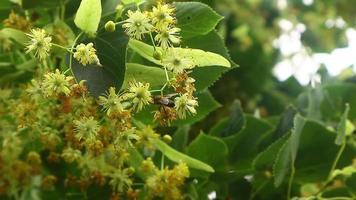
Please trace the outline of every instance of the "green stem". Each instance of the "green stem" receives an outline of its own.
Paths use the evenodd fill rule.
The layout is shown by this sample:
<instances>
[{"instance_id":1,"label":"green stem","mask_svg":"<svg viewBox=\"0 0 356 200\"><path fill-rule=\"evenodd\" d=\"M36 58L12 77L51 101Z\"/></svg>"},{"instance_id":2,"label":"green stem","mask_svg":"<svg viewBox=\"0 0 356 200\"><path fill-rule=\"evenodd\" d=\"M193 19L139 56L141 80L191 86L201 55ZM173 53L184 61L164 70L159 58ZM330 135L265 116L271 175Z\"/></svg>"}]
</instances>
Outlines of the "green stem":
<instances>
[{"instance_id":1,"label":"green stem","mask_svg":"<svg viewBox=\"0 0 356 200\"><path fill-rule=\"evenodd\" d=\"M329 173L328 180L332 179L332 174L336 167L339 161L344 150L346 146L346 142L345 139L341 146L334 161L330 171Z\"/></svg>"},{"instance_id":2,"label":"green stem","mask_svg":"<svg viewBox=\"0 0 356 200\"><path fill-rule=\"evenodd\" d=\"M336 156L329 173L327 181L324 183L320 189L315 195L321 194L324 190L329 184L333 179L332 175L334 170L335 170L338 163L344 150L346 146L346 141L345 139L341 146Z\"/></svg>"},{"instance_id":3,"label":"green stem","mask_svg":"<svg viewBox=\"0 0 356 200\"><path fill-rule=\"evenodd\" d=\"M161 163L161 170L165 169L164 168L164 161L165 157L163 153L162 152Z\"/></svg>"},{"instance_id":4,"label":"green stem","mask_svg":"<svg viewBox=\"0 0 356 200\"><path fill-rule=\"evenodd\" d=\"M115 25L117 25L125 23L125 21L121 21L119 22L115 22Z\"/></svg>"},{"instance_id":5,"label":"green stem","mask_svg":"<svg viewBox=\"0 0 356 200\"><path fill-rule=\"evenodd\" d=\"M291 173L288 184L287 199L290 200L291 198L291 193L293 181L295 173L295 169L294 162L292 162L291 171Z\"/></svg>"},{"instance_id":6,"label":"green stem","mask_svg":"<svg viewBox=\"0 0 356 200\"><path fill-rule=\"evenodd\" d=\"M72 48L67 48L58 44L52 43L51 42L52 45L65 50L69 52L69 53L73 53L74 52L70 49Z\"/></svg>"},{"instance_id":7,"label":"green stem","mask_svg":"<svg viewBox=\"0 0 356 200\"><path fill-rule=\"evenodd\" d=\"M157 50L156 51L156 47L151 31L150 34L149 33L151 40L152 43L153 45L155 53Z\"/></svg>"},{"instance_id":8,"label":"green stem","mask_svg":"<svg viewBox=\"0 0 356 200\"><path fill-rule=\"evenodd\" d=\"M73 69L72 71L72 67L73 55L72 54L74 53L70 53L69 58L69 68L71 72L74 77L74 78L76 81L77 82L78 82L75 77L74 74ZM73 42L71 49L73 50L77 42L83 33L82 31L75 39Z\"/></svg>"},{"instance_id":9,"label":"green stem","mask_svg":"<svg viewBox=\"0 0 356 200\"><path fill-rule=\"evenodd\" d=\"M168 83L170 80L167 69L168 68L164 67L166 79Z\"/></svg>"}]
</instances>

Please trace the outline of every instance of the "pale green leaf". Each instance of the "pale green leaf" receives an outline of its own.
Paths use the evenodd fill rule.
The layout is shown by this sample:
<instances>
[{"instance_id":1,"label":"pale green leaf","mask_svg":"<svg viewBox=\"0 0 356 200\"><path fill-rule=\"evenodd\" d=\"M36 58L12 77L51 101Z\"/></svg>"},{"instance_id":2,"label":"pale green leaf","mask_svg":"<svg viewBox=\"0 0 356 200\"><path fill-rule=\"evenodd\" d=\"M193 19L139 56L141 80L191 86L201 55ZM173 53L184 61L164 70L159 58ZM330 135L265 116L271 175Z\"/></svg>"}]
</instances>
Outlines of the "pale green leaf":
<instances>
[{"instance_id":1,"label":"pale green leaf","mask_svg":"<svg viewBox=\"0 0 356 200\"><path fill-rule=\"evenodd\" d=\"M176 52L182 56L186 56L192 58L197 67L216 66L229 67L227 68L232 67L230 63L227 59L222 56L218 54L198 49L182 48L174 48ZM129 42L129 47L146 59L158 65L163 65L162 62L153 58L154 48L154 47L144 43L140 41L131 39ZM163 52L161 48L157 48L157 50ZM163 60L165 57L164 56L163 54Z\"/></svg>"},{"instance_id":2,"label":"pale green leaf","mask_svg":"<svg viewBox=\"0 0 356 200\"><path fill-rule=\"evenodd\" d=\"M166 79L165 72L162 68L147 66L135 63L128 63L127 62L126 67L125 79L122 87L127 89L129 83L132 81L136 81L141 82L150 83L151 88L162 86L166 83Z\"/></svg>"},{"instance_id":3,"label":"pale green leaf","mask_svg":"<svg viewBox=\"0 0 356 200\"><path fill-rule=\"evenodd\" d=\"M101 1L99 0L82 0L78 10L76 14L74 22L75 22L76 26L86 33L90 35L95 35L96 31L97 31L101 16L102 9L101 6Z\"/></svg>"},{"instance_id":4,"label":"pale green leaf","mask_svg":"<svg viewBox=\"0 0 356 200\"><path fill-rule=\"evenodd\" d=\"M162 141L158 139L154 139L156 140L153 140L153 143L157 149L159 149L166 157L175 162L182 162L186 164L191 168L192 168L208 172L213 173L214 171L214 169L209 165L205 163L182 153L174 149Z\"/></svg>"},{"instance_id":5,"label":"pale green leaf","mask_svg":"<svg viewBox=\"0 0 356 200\"><path fill-rule=\"evenodd\" d=\"M3 28L2 30L1 28L0 34L6 37L14 40L20 44L25 45L29 40L25 33L19 30L11 28Z\"/></svg>"}]
</instances>

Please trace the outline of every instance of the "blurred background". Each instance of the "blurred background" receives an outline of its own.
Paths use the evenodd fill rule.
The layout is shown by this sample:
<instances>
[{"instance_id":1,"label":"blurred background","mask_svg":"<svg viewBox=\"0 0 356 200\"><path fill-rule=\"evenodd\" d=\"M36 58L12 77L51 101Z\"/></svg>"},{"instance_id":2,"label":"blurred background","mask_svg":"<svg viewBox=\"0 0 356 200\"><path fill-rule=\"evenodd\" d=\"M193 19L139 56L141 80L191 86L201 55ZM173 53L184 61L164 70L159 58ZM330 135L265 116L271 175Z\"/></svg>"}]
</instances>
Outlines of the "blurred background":
<instances>
[{"instance_id":1,"label":"blurred background","mask_svg":"<svg viewBox=\"0 0 356 200\"><path fill-rule=\"evenodd\" d=\"M240 100L245 111L262 116L271 116L282 113L287 105L293 103L300 93L318 85L334 84L340 81L354 82L356 56L356 35L355 24L356 2L352 0L205 0L204 2L214 7L217 12L225 17L224 21L220 23L218 32L224 38L232 59L240 66L226 73L211 89L215 97L224 107L212 114L210 118L224 113L232 102L236 99Z\"/></svg>"}]
</instances>

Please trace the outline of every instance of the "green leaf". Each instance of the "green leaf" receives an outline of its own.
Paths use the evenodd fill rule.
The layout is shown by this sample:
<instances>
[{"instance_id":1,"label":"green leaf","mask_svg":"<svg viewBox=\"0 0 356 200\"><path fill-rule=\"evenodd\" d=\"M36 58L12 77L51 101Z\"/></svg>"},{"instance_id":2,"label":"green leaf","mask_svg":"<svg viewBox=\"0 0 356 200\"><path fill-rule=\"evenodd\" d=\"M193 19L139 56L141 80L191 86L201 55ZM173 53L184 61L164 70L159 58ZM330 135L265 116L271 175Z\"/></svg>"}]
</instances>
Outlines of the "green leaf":
<instances>
[{"instance_id":1,"label":"green leaf","mask_svg":"<svg viewBox=\"0 0 356 200\"><path fill-rule=\"evenodd\" d=\"M208 172L213 173L214 171L214 169L209 165L205 163L182 153L174 149L162 141L158 139L154 139L153 142L153 143L157 149L161 151L166 157L175 162L183 162L187 164L190 168L192 168Z\"/></svg>"},{"instance_id":2,"label":"green leaf","mask_svg":"<svg viewBox=\"0 0 356 200\"><path fill-rule=\"evenodd\" d=\"M269 146L262 152L258 154L253 161L253 163L252 164L254 169L261 171L267 170L271 170L274 162L276 159L278 153L281 148L286 142L290 135L288 134L286 134L280 138L273 143Z\"/></svg>"},{"instance_id":3,"label":"green leaf","mask_svg":"<svg viewBox=\"0 0 356 200\"><path fill-rule=\"evenodd\" d=\"M341 145L345 142L346 134L346 129L348 120L347 120L350 109L350 108L349 104L345 104L345 109L337 128L337 136L335 140L335 144L337 145Z\"/></svg>"},{"instance_id":4,"label":"green leaf","mask_svg":"<svg viewBox=\"0 0 356 200\"><path fill-rule=\"evenodd\" d=\"M179 151L183 151L185 148L188 142L189 133L190 127L188 126L181 126L183 127L179 127L178 129L173 135L171 146L177 150Z\"/></svg>"},{"instance_id":5,"label":"green leaf","mask_svg":"<svg viewBox=\"0 0 356 200\"><path fill-rule=\"evenodd\" d=\"M236 100L235 100L231 106L230 109L230 116L226 119L228 120L224 120L220 123L219 123L211 129L210 134L215 136L224 137L237 133L245 126L246 122L245 117L242 110L240 101Z\"/></svg>"},{"instance_id":6,"label":"green leaf","mask_svg":"<svg viewBox=\"0 0 356 200\"><path fill-rule=\"evenodd\" d=\"M128 41L128 37L124 34L122 29L118 27L115 32L99 32L97 37L94 40L95 46L100 61L102 65L102 67L95 65L91 65L83 66L73 59L73 64L72 68L77 81L86 80L87 85L89 90L92 95L96 97L105 93L108 89L108 88L113 86L116 87L117 91L121 88L124 78L126 66L125 67L126 50Z\"/></svg>"},{"instance_id":7,"label":"green leaf","mask_svg":"<svg viewBox=\"0 0 356 200\"><path fill-rule=\"evenodd\" d=\"M299 139L298 154L294 162L295 170L294 182L299 183L318 182L325 181L329 175L329 172L339 148L334 142L335 140L336 133L329 130L323 125L313 121L306 121L302 132ZM292 160L292 156L291 147L293 146L292 137L290 137L284 144L280 150L274 164L273 171L275 180L274 181L275 185L278 186L283 183L291 168ZM347 146L340 161L339 162L338 167L342 167L349 163L355 155L355 151L353 147L349 147Z\"/></svg>"},{"instance_id":8,"label":"green leaf","mask_svg":"<svg viewBox=\"0 0 356 200\"><path fill-rule=\"evenodd\" d=\"M346 103L349 103L350 107L349 115L348 118L353 122L356 118L356 84L352 83L341 83L337 84L327 85L323 87L324 96L325 96L320 108L323 118L328 119L335 119L333 120L340 119L344 111L344 107Z\"/></svg>"},{"instance_id":9,"label":"green leaf","mask_svg":"<svg viewBox=\"0 0 356 200\"><path fill-rule=\"evenodd\" d=\"M271 135L271 138L268 139L274 141L288 133L293 127L294 123L294 119L297 112L295 108L293 106L289 106L280 117L279 122L275 130ZM269 140L268 142L270 142Z\"/></svg>"},{"instance_id":10,"label":"green leaf","mask_svg":"<svg viewBox=\"0 0 356 200\"><path fill-rule=\"evenodd\" d=\"M203 133L200 133L190 144L187 149L187 153L188 155L198 159L212 166L216 170L223 168L227 161L226 161L228 153L228 148L224 141L217 137L207 135Z\"/></svg>"},{"instance_id":11,"label":"green leaf","mask_svg":"<svg viewBox=\"0 0 356 200\"><path fill-rule=\"evenodd\" d=\"M25 33L19 30L11 28L4 28L0 30L0 34L4 35L5 37L10 38L14 40L20 44L23 45L25 45L29 40Z\"/></svg>"},{"instance_id":12,"label":"green leaf","mask_svg":"<svg viewBox=\"0 0 356 200\"><path fill-rule=\"evenodd\" d=\"M285 177L290 172L291 168L291 153L290 148L291 142L290 137L283 145L280 150L279 150L277 155L276 160L273 167L274 183L275 187L279 187L282 184Z\"/></svg>"},{"instance_id":13,"label":"green leaf","mask_svg":"<svg viewBox=\"0 0 356 200\"><path fill-rule=\"evenodd\" d=\"M135 80L136 81L150 83L151 88L154 88L163 86L166 82L166 77L165 72L162 68L147 66L135 63L127 63L126 66L125 78L122 88L127 88L128 87L128 83Z\"/></svg>"},{"instance_id":14,"label":"green leaf","mask_svg":"<svg viewBox=\"0 0 356 200\"><path fill-rule=\"evenodd\" d=\"M227 48L226 48L223 40L219 34L215 30L205 35L199 36L188 39L187 40L183 38L182 46L187 46L191 48L200 49L218 54L222 56L226 59L229 60L233 67L238 67L230 58ZM221 77L223 73L224 73L231 69L225 67L214 65L216 66L210 67L208 71L204 68L195 68L191 74L192 77L196 79L196 85L197 91L203 90L209 87Z\"/></svg>"},{"instance_id":15,"label":"green leaf","mask_svg":"<svg viewBox=\"0 0 356 200\"><path fill-rule=\"evenodd\" d=\"M232 156L232 160L241 166L243 164L242 160L249 160L253 158L258 152L258 146L262 139L264 135L271 131L271 125L265 121L261 119L256 118L250 115L245 116L246 123L245 127L239 132L227 137L222 138L228 146L230 151L230 155Z\"/></svg>"},{"instance_id":16,"label":"green leaf","mask_svg":"<svg viewBox=\"0 0 356 200\"><path fill-rule=\"evenodd\" d=\"M292 130L290 137L280 150L277 157L276 162L273 169L274 173L274 183L276 187L280 186L284 179L287 174L294 165L296 157L299 147L300 139L305 123L306 122L304 118L298 114L294 117L294 126Z\"/></svg>"},{"instance_id":17,"label":"green leaf","mask_svg":"<svg viewBox=\"0 0 356 200\"><path fill-rule=\"evenodd\" d=\"M179 2L174 4L176 8L176 15L178 23L177 25L181 30L181 36L184 38L189 38L194 37L199 35L203 35L207 34L214 29L218 22L224 18L219 15L212 9L208 6L202 3L198 2Z\"/></svg>"},{"instance_id":18,"label":"green leaf","mask_svg":"<svg viewBox=\"0 0 356 200\"><path fill-rule=\"evenodd\" d=\"M298 149L299 147L300 137L306 121L301 115L297 114L294 118L294 126L292 130L291 137L290 135L291 141L291 147L290 145L291 150L292 162L294 162L296 158Z\"/></svg>"},{"instance_id":19,"label":"green leaf","mask_svg":"<svg viewBox=\"0 0 356 200\"><path fill-rule=\"evenodd\" d=\"M182 56L186 56L192 58L197 67L216 66L220 66L229 68L231 65L229 61L225 58L222 56L218 54L198 49L182 48L174 48L176 52ZM163 66L162 62L153 58L154 48L154 47L147 44L143 42L137 40L131 39L129 42L129 47L146 59L158 65L159 65ZM163 52L163 50L162 49L158 47L157 50ZM163 59L165 59L165 55L163 55Z\"/></svg>"},{"instance_id":20,"label":"green leaf","mask_svg":"<svg viewBox=\"0 0 356 200\"><path fill-rule=\"evenodd\" d=\"M82 0L75 17L74 21L77 27L81 29L83 31L91 36L95 35L96 32L98 28L100 21L102 9L101 6L101 1L99 0Z\"/></svg>"},{"instance_id":21,"label":"green leaf","mask_svg":"<svg viewBox=\"0 0 356 200\"><path fill-rule=\"evenodd\" d=\"M123 5L135 4L139 5L143 3L143 0L121 0L121 3L125 4Z\"/></svg>"},{"instance_id":22,"label":"green leaf","mask_svg":"<svg viewBox=\"0 0 356 200\"><path fill-rule=\"evenodd\" d=\"M22 5L23 9L41 8L53 8L58 7L62 4L60 3L64 0L22 0Z\"/></svg>"},{"instance_id":23,"label":"green leaf","mask_svg":"<svg viewBox=\"0 0 356 200\"><path fill-rule=\"evenodd\" d=\"M116 6L120 4L120 0L104 0L106 1L102 1L102 15L105 16L113 13L116 12Z\"/></svg>"}]
</instances>

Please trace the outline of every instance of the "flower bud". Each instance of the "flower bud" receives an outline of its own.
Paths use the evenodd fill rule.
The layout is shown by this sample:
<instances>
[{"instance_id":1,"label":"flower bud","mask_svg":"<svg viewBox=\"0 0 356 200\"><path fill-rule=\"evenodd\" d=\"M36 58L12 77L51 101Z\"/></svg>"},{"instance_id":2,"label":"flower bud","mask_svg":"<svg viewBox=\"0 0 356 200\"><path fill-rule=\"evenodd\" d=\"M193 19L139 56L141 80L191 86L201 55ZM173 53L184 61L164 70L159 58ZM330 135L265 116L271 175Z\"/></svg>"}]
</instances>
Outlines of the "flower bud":
<instances>
[{"instance_id":1,"label":"flower bud","mask_svg":"<svg viewBox=\"0 0 356 200\"><path fill-rule=\"evenodd\" d=\"M41 164L41 159L40 155L36 152L31 151L31 152L28 153L27 158L27 162L31 165L37 165Z\"/></svg>"},{"instance_id":2,"label":"flower bud","mask_svg":"<svg viewBox=\"0 0 356 200\"><path fill-rule=\"evenodd\" d=\"M108 21L105 25L105 30L109 32L114 32L116 28L116 27L115 23L112 21Z\"/></svg>"},{"instance_id":3,"label":"flower bud","mask_svg":"<svg viewBox=\"0 0 356 200\"><path fill-rule=\"evenodd\" d=\"M170 144L172 141L172 137L169 135L164 135L163 138L162 138L165 143Z\"/></svg>"},{"instance_id":4,"label":"flower bud","mask_svg":"<svg viewBox=\"0 0 356 200\"><path fill-rule=\"evenodd\" d=\"M153 56L153 58L157 60L161 60L162 58L162 53L158 51L154 51Z\"/></svg>"},{"instance_id":5,"label":"flower bud","mask_svg":"<svg viewBox=\"0 0 356 200\"><path fill-rule=\"evenodd\" d=\"M133 167L129 167L127 170L127 173L130 177L130 175L134 174L135 170Z\"/></svg>"}]
</instances>

